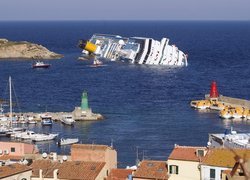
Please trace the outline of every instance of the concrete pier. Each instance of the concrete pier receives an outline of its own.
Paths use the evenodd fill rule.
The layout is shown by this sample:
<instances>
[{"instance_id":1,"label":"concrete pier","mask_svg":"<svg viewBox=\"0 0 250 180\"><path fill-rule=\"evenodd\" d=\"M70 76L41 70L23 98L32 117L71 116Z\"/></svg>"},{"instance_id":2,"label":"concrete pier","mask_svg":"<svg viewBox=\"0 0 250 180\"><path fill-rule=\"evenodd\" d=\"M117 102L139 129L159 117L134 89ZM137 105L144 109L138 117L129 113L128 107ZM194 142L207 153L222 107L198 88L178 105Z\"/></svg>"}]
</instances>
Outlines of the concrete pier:
<instances>
[{"instance_id":1,"label":"concrete pier","mask_svg":"<svg viewBox=\"0 0 250 180\"><path fill-rule=\"evenodd\" d=\"M234 107L242 107L250 109L250 101L248 100L241 99L237 98L227 97L228 96L219 95L218 100L218 102L223 103L226 105ZM209 94L206 94L205 97L206 100L210 100L210 98Z\"/></svg>"},{"instance_id":2,"label":"concrete pier","mask_svg":"<svg viewBox=\"0 0 250 180\"><path fill-rule=\"evenodd\" d=\"M93 112L91 111L86 113L86 115L84 116L80 115L79 117L79 111L78 114L74 111L72 112L43 112L39 113L31 112L13 113L13 119L19 119L20 121L20 117L24 117L22 118L27 119L29 117L33 117L34 119L32 120L39 121L37 122L41 121L41 117L39 117L43 114L46 114L51 116L54 121L60 121L62 119L63 115L72 115L74 120L79 121L92 121L99 120L103 119L103 116L100 114L91 113ZM7 115L8 117L8 113L4 115Z\"/></svg>"}]
</instances>

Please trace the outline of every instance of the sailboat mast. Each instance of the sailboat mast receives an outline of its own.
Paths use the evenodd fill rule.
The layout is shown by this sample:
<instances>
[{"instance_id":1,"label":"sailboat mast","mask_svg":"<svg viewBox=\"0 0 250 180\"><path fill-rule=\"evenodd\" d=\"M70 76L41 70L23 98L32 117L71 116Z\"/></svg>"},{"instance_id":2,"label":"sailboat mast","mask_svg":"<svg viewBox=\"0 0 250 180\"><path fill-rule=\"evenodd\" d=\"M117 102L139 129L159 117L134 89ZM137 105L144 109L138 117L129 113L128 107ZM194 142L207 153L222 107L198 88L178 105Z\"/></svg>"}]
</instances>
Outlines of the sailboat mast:
<instances>
[{"instance_id":1,"label":"sailboat mast","mask_svg":"<svg viewBox=\"0 0 250 180\"><path fill-rule=\"evenodd\" d=\"M10 90L9 94L10 92L10 97L9 102L10 100L9 104L10 102L10 125L12 128L12 96L11 85L12 87L11 82L11 76L9 76L9 92Z\"/></svg>"}]
</instances>

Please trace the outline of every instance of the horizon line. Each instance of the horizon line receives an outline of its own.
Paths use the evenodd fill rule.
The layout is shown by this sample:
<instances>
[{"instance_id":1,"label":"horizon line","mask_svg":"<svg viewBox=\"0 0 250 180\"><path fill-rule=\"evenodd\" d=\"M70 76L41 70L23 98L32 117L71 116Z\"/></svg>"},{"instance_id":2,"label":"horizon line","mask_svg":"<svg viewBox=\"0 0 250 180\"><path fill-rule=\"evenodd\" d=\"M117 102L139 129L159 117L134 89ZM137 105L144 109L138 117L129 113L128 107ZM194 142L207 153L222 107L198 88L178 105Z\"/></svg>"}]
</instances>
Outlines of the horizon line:
<instances>
[{"instance_id":1,"label":"horizon line","mask_svg":"<svg viewBox=\"0 0 250 180\"><path fill-rule=\"evenodd\" d=\"M105 20L97 19L89 19L83 20L65 19L52 19L54 20L48 19L43 19L45 20L40 19L36 20L31 20L28 19L24 20L0 20L0 22L18 22L16 21L23 22L46 22L50 21L52 22L59 21L63 22L62 21L74 22L78 21L152 21L150 22L155 21L187 21L220 21L239 21L250 21L250 19L103 19Z\"/></svg>"}]
</instances>

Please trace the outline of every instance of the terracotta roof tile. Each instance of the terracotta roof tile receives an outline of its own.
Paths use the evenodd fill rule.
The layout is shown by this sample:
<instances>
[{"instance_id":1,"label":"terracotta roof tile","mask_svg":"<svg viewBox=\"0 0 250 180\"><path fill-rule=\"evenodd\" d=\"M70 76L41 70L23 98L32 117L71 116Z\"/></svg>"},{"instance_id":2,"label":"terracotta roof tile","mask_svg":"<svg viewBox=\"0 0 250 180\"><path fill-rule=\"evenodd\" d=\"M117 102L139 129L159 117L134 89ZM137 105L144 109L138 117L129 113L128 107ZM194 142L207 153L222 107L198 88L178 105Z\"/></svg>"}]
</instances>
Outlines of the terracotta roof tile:
<instances>
[{"instance_id":1,"label":"terracotta roof tile","mask_svg":"<svg viewBox=\"0 0 250 180\"><path fill-rule=\"evenodd\" d=\"M18 174L24 172L31 170L32 170L31 168L25 165L21 165L21 164L16 163L14 164L3 166L0 167L0 178L4 178Z\"/></svg>"},{"instance_id":2,"label":"terracotta roof tile","mask_svg":"<svg viewBox=\"0 0 250 180\"><path fill-rule=\"evenodd\" d=\"M149 178L161 180L165 180L168 179L167 172L167 166L166 161L159 161L145 160L141 162L137 170L134 172L133 177L142 178Z\"/></svg>"},{"instance_id":3,"label":"terracotta roof tile","mask_svg":"<svg viewBox=\"0 0 250 180\"><path fill-rule=\"evenodd\" d=\"M107 176L107 180L126 180L129 174L133 174L132 173L133 170L129 169L112 169L108 177Z\"/></svg>"},{"instance_id":4,"label":"terracotta roof tile","mask_svg":"<svg viewBox=\"0 0 250 180\"><path fill-rule=\"evenodd\" d=\"M58 169L58 178L61 179L71 179L78 180L76 179L90 180L95 179L98 175L106 163L102 162L92 162L74 161L70 161L61 163L57 162L53 162L49 160L35 160L31 165L32 169L33 167L33 172L32 176L35 177L39 177L39 170L42 169L43 175L45 177L53 177L53 174L54 170Z\"/></svg>"},{"instance_id":5,"label":"terracotta roof tile","mask_svg":"<svg viewBox=\"0 0 250 180\"><path fill-rule=\"evenodd\" d=\"M4 156L0 156L0 161L3 160L1 161L12 160L20 160L24 158L24 156L20 156L8 155L2 155Z\"/></svg>"},{"instance_id":6,"label":"terracotta roof tile","mask_svg":"<svg viewBox=\"0 0 250 180\"><path fill-rule=\"evenodd\" d=\"M199 147L185 146L181 146L177 145L173 150L170 155L168 159L175 160L193 161L195 161L199 162L199 161L203 159L199 157L197 155L197 150L207 150L207 148L205 147Z\"/></svg>"},{"instance_id":7,"label":"terracotta roof tile","mask_svg":"<svg viewBox=\"0 0 250 180\"><path fill-rule=\"evenodd\" d=\"M231 150L223 148L216 148L214 149L210 149L206 156L202 162L202 164L206 165L222 167L233 167L236 161L235 162L234 156L235 158L235 153L241 157L243 158L250 159L250 150L248 149L233 149Z\"/></svg>"},{"instance_id":8,"label":"terracotta roof tile","mask_svg":"<svg viewBox=\"0 0 250 180\"><path fill-rule=\"evenodd\" d=\"M105 150L109 148L110 148L110 147L106 145L102 145L88 144L73 144L71 147L71 149L86 149L93 150L91 149L96 150Z\"/></svg>"}]
</instances>

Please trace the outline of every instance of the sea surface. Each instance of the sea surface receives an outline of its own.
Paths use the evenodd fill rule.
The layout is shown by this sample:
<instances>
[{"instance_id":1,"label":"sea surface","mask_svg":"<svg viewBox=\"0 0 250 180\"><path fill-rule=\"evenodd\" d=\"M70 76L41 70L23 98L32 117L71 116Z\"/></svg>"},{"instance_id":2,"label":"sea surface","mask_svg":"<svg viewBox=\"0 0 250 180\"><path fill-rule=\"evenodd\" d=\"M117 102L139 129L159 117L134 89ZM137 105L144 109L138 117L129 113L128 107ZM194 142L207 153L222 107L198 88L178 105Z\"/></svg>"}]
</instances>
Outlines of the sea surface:
<instances>
[{"instance_id":1,"label":"sea surface","mask_svg":"<svg viewBox=\"0 0 250 180\"><path fill-rule=\"evenodd\" d=\"M15 95L14 100L20 105L15 107L15 112L20 112L72 111L75 106L80 106L82 91L88 91L89 104L93 111L105 115L105 120L93 122L77 122L74 127L63 126L58 122L51 127L42 128L39 124L27 127L38 132L59 132L61 137L79 137L82 143L87 143L113 145L118 152L118 166L122 167L135 164L137 148L139 159L151 159L166 160L175 144L193 146L207 146L208 133L223 133L225 129L232 127L239 132L250 132L250 122L242 121L221 120L216 111L200 111L192 109L189 104L191 100L203 99L205 94L209 93L211 81L215 80L218 85L219 93L228 96L246 99L250 100L250 21L220 21L216 22L210 21L118 21L34 22L0 22L0 37L15 41L28 41L40 44L53 51L64 55L63 59L48 61L53 65L48 69L31 69L32 60L0 60L0 98L8 98L7 82L10 75L13 80ZM189 67L177 68L171 68L164 66L137 65L115 62L105 62L106 66L92 69L89 65L93 62L77 60L82 51L77 47L78 39L89 39L93 33L100 33L115 34L123 36L132 36L151 37L159 40L163 37L171 38L169 42L188 54ZM56 151L60 153L70 153L70 147L58 148L54 142L39 145L42 151Z\"/></svg>"}]
</instances>

